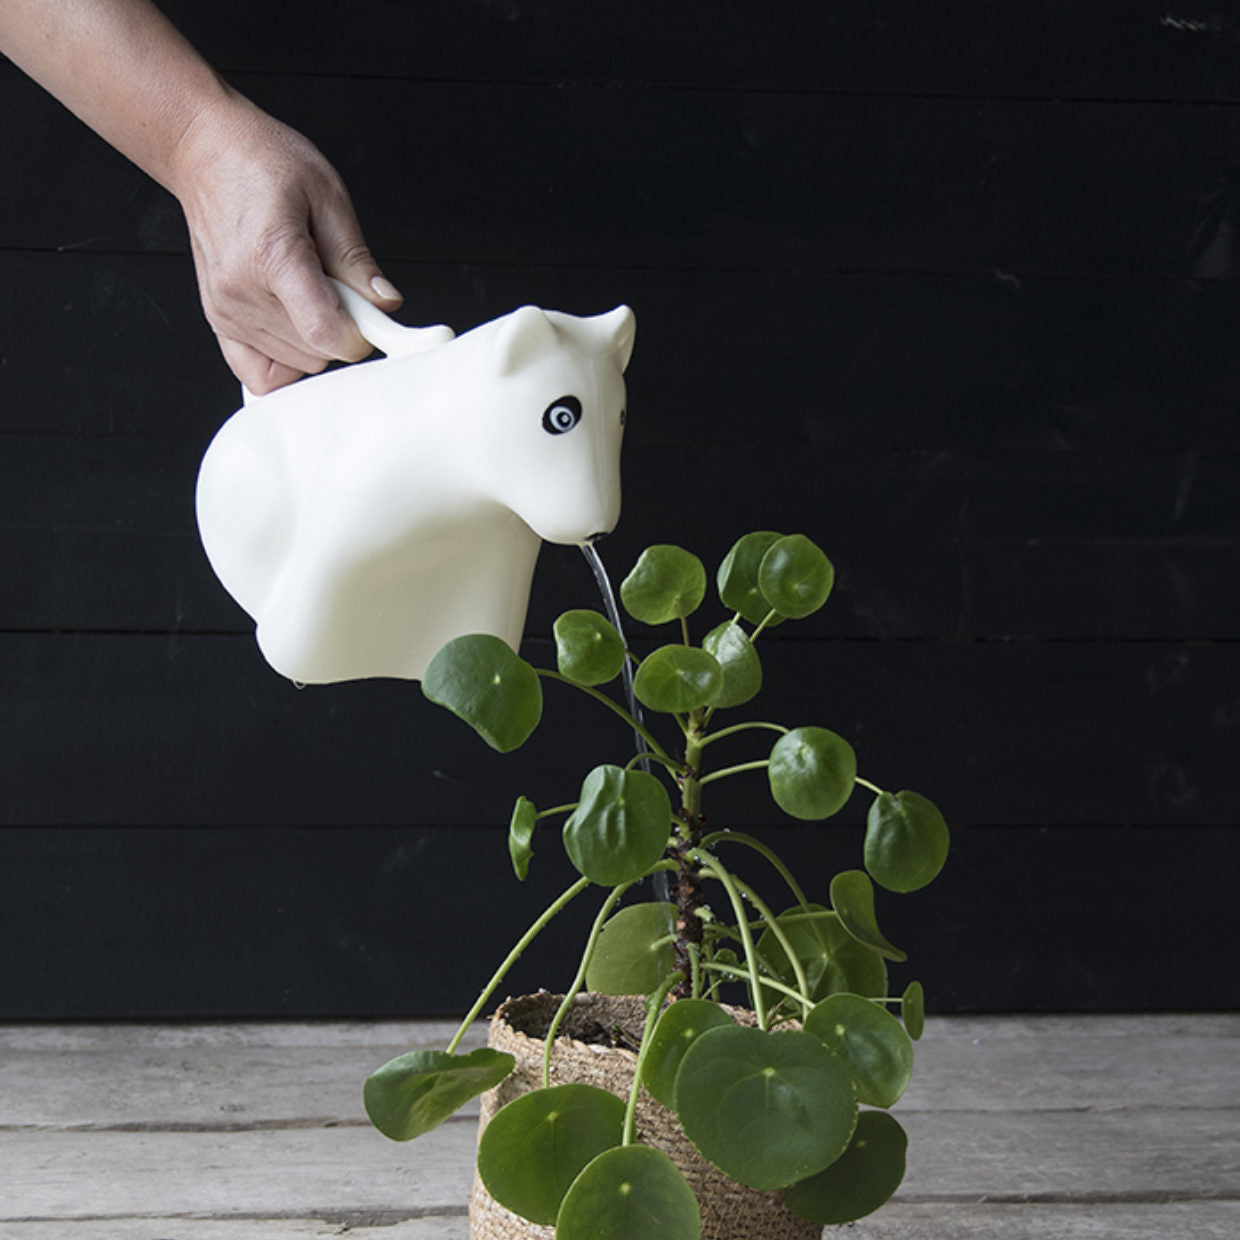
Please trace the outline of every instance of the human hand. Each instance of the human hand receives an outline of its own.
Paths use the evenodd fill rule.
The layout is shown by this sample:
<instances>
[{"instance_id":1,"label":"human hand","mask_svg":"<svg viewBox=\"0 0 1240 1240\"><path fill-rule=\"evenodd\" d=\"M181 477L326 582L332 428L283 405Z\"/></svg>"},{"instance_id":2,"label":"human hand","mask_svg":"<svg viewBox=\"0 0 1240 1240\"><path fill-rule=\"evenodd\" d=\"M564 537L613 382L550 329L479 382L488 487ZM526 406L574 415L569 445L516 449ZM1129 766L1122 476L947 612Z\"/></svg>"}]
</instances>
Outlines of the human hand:
<instances>
[{"instance_id":1,"label":"human hand","mask_svg":"<svg viewBox=\"0 0 1240 1240\"><path fill-rule=\"evenodd\" d=\"M331 359L358 361L371 351L342 307L326 277L336 277L386 312L396 309L402 301L367 249L345 186L325 157L303 136L232 93L225 104L198 115L178 146L173 187L185 211L204 311L229 366L247 389L258 396L325 367Z\"/></svg>"}]
</instances>

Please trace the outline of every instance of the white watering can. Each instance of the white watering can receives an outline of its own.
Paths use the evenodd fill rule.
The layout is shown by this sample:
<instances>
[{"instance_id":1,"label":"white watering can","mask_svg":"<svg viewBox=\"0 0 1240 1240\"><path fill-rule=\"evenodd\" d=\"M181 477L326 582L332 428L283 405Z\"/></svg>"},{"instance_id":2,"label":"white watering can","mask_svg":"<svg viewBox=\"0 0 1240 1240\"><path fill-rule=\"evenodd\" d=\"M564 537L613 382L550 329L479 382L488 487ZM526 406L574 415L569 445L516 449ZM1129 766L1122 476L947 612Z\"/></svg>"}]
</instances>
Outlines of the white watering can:
<instances>
[{"instance_id":1,"label":"white watering can","mask_svg":"<svg viewBox=\"0 0 1240 1240\"><path fill-rule=\"evenodd\" d=\"M635 317L625 305L600 316L583 317L527 306L454 338L449 327L407 328L340 283L337 293L364 338L387 356L314 376L246 402L222 427L204 455L197 486L197 519L208 559L225 588L257 622L256 641L271 667L297 683L323 683L370 677L420 678L433 654L451 638L468 633L492 633L518 648L540 541L585 545L613 529L621 511L619 461L625 411L624 378L635 334Z\"/></svg>"}]
</instances>

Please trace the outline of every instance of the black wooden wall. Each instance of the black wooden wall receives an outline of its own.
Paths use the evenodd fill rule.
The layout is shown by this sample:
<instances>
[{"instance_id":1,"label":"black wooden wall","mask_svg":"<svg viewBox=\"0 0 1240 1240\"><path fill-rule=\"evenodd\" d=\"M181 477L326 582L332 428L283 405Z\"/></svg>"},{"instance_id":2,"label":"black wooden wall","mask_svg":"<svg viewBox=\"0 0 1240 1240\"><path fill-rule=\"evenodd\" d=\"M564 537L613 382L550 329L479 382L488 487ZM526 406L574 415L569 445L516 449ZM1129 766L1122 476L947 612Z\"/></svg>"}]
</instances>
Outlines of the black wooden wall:
<instances>
[{"instance_id":1,"label":"black wooden wall","mask_svg":"<svg viewBox=\"0 0 1240 1240\"><path fill-rule=\"evenodd\" d=\"M403 319L468 327L528 301L589 314L626 300L637 312L622 526L602 550L617 577L648 541L682 541L712 562L747 528L804 529L835 558L840 584L822 615L768 644L773 716L826 723L852 738L872 779L932 795L955 825L954 857L938 885L879 907L939 1010L1211 1008L1235 1005L1240 989L1220 945L1234 936L1240 722L1240 258L1237 254L1240 17L1140 0L1023 5L972 0L586 4L563 0L166 2L165 9L239 88L316 140L347 178L373 250L409 299ZM549 694L548 723L521 755L493 756L407 684L382 682L298 691L269 671L198 548L191 506L197 460L237 395L199 313L183 227L174 203L5 62L0 68L0 1018L435 1013L465 1007L501 949L567 876L545 845L524 888L510 877L503 836L513 796L566 800L581 769L622 752L623 730L584 733L566 695ZM809 874L855 863L856 833L775 821L751 784L714 820L762 825ZM546 548L531 608L529 654L548 656L543 634L560 608L594 604L593 586L575 550ZM563 984L572 968L571 937L562 933L524 962L515 984Z\"/></svg>"}]
</instances>

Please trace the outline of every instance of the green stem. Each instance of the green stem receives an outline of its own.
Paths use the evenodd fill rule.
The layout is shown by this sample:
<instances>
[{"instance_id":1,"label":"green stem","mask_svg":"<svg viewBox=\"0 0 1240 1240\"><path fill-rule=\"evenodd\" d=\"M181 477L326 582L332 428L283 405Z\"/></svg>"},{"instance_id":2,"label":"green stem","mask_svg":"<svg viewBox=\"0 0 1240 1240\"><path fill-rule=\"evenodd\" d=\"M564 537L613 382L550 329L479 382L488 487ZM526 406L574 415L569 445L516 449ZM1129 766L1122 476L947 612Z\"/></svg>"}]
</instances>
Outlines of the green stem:
<instances>
[{"instance_id":1,"label":"green stem","mask_svg":"<svg viewBox=\"0 0 1240 1240\"><path fill-rule=\"evenodd\" d=\"M756 959L756 951L742 898L730 873L711 854L695 847L690 855L708 873L723 885L735 912L747 964L758 1027L764 1031L767 1027L765 999L761 988Z\"/></svg>"},{"instance_id":2,"label":"green stem","mask_svg":"<svg viewBox=\"0 0 1240 1240\"><path fill-rule=\"evenodd\" d=\"M573 802L539 811L535 815L536 821L545 817L565 813L569 813L577 808L579 802Z\"/></svg>"},{"instance_id":3,"label":"green stem","mask_svg":"<svg viewBox=\"0 0 1240 1240\"><path fill-rule=\"evenodd\" d=\"M797 901L805 911L809 912L808 902L801 888L787 867L774 851L761 841L745 833L728 829L715 832L703 838L700 845L706 849L719 842L735 842L744 844L760 853L777 871L793 893Z\"/></svg>"},{"instance_id":4,"label":"green stem","mask_svg":"<svg viewBox=\"0 0 1240 1240\"><path fill-rule=\"evenodd\" d=\"M583 877L573 884L544 911L521 938L483 989L474 1005L464 1019L446 1050L453 1054L470 1026L480 1013L499 983L536 936L573 898L590 885L590 880Z\"/></svg>"},{"instance_id":5,"label":"green stem","mask_svg":"<svg viewBox=\"0 0 1240 1240\"><path fill-rule=\"evenodd\" d=\"M738 878L733 878L740 891L754 906L784 952L793 970L800 993L802 1006L807 1013L813 1005L807 978L802 964L785 932L768 908L752 889Z\"/></svg>"},{"instance_id":6,"label":"green stem","mask_svg":"<svg viewBox=\"0 0 1240 1240\"><path fill-rule=\"evenodd\" d=\"M702 778L699 783L704 785L729 776L753 770L763 769L769 767L769 759L762 759L714 771Z\"/></svg>"},{"instance_id":7,"label":"green stem","mask_svg":"<svg viewBox=\"0 0 1240 1240\"><path fill-rule=\"evenodd\" d=\"M636 755L626 764L625 769L629 771L644 761L653 760L662 764L675 775L680 775L683 770L683 763L664 754L659 754L652 752L644 752Z\"/></svg>"},{"instance_id":8,"label":"green stem","mask_svg":"<svg viewBox=\"0 0 1240 1240\"><path fill-rule=\"evenodd\" d=\"M681 615L680 621L683 645L688 646L692 644L690 638L689 630L686 617Z\"/></svg>"},{"instance_id":9,"label":"green stem","mask_svg":"<svg viewBox=\"0 0 1240 1240\"><path fill-rule=\"evenodd\" d=\"M863 786L877 795L883 795L884 790L869 781L858 776L855 776L855 783Z\"/></svg>"},{"instance_id":10,"label":"green stem","mask_svg":"<svg viewBox=\"0 0 1240 1240\"><path fill-rule=\"evenodd\" d=\"M691 943L688 948L691 970L691 997L696 998L700 997L701 991L701 945L697 943Z\"/></svg>"},{"instance_id":11,"label":"green stem","mask_svg":"<svg viewBox=\"0 0 1240 1240\"><path fill-rule=\"evenodd\" d=\"M703 747L718 740L746 730L761 729L771 730L786 734L789 729L777 723L762 721L750 721L732 725L711 734L701 740L700 745Z\"/></svg>"},{"instance_id":12,"label":"green stem","mask_svg":"<svg viewBox=\"0 0 1240 1240\"><path fill-rule=\"evenodd\" d=\"M635 1140L636 1106L641 1086L643 1064L650 1044L650 1036L663 1004L669 992L680 982L684 980L683 974L678 971L672 973L647 999L645 1024L634 1070L634 1077L627 1102L623 1128L622 1145L632 1145Z\"/></svg>"},{"instance_id":13,"label":"green stem","mask_svg":"<svg viewBox=\"0 0 1240 1240\"><path fill-rule=\"evenodd\" d=\"M569 685L601 702L627 722L646 742L660 758L673 761L655 737L623 707L605 694L589 686L582 685L575 682L557 672L541 668L535 668L536 673L540 676Z\"/></svg>"},{"instance_id":14,"label":"green stem","mask_svg":"<svg viewBox=\"0 0 1240 1240\"><path fill-rule=\"evenodd\" d=\"M744 968L724 963L711 961L702 963L702 968L707 971L720 973L747 980L750 972ZM797 1000L804 1008L805 1002L804 997L791 987L772 978L764 979L763 985L781 992L790 998Z\"/></svg>"},{"instance_id":15,"label":"green stem","mask_svg":"<svg viewBox=\"0 0 1240 1240\"><path fill-rule=\"evenodd\" d=\"M755 643L758 637L768 625L777 618L778 612L773 608L756 627L750 636L751 643Z\"/></svg>"}]
</instances>

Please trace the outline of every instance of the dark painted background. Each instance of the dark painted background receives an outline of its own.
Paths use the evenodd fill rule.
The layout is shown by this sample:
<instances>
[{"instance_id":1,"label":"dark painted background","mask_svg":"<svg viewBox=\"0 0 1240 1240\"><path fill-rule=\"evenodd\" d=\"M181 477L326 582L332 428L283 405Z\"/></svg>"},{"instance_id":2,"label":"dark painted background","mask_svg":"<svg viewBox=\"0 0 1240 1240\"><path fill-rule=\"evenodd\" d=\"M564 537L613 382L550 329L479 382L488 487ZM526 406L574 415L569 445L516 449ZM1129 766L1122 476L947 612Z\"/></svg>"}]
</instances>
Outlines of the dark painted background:
<instances>
[{"instance_id":1,"label":"dark painted background","mask_svg":"<svg viewBox=\"0 0 1240 1240\"><path fill-rule=\"evenodd\" d=\"M768 642L769 715L830 725L851 738L871 779L934 796L955 826L953 859L939 883L911 897L881 897L880 916L939 1010L1219 1008L1240 1002L1240 987L1219 946L1234 939L1240 722L1240 260L1236 255L1240 21L1204 10L1138 2L698 4L354 0L351 4L171 0L163 6L235 85L318 142L348 180L372 248L409 299L402 319L467 327L528 302L591 314L626 300L637 312L622 526L602 550L617 577L648 541L681 541L712 562L747 528L805 529L837 562L838 588L824 612ZM567 694L548 693L548 721L522 754L497 757L403 683L295 690L265 667L243 616L209 574L192 522L195 466L237 394L201 316L177 205L5 62L0 68L0 1018L430 1013L462 1010L500 953L569 874L548 837L525 887L511 879L503 836L513 796L566 801L581 770L625 751L619 725L585 733ZM857 862L859 809L829 827L798 827L765 807L756 778L713 806L715 823L765 827L809 879ZM549 620L564 606L594 605L593 585L575 550L546 548L534 590L527 654L545 657ZM563 985L573 968L569 934L532 951L513 985Z\"/></svg>"}]
</instances>

